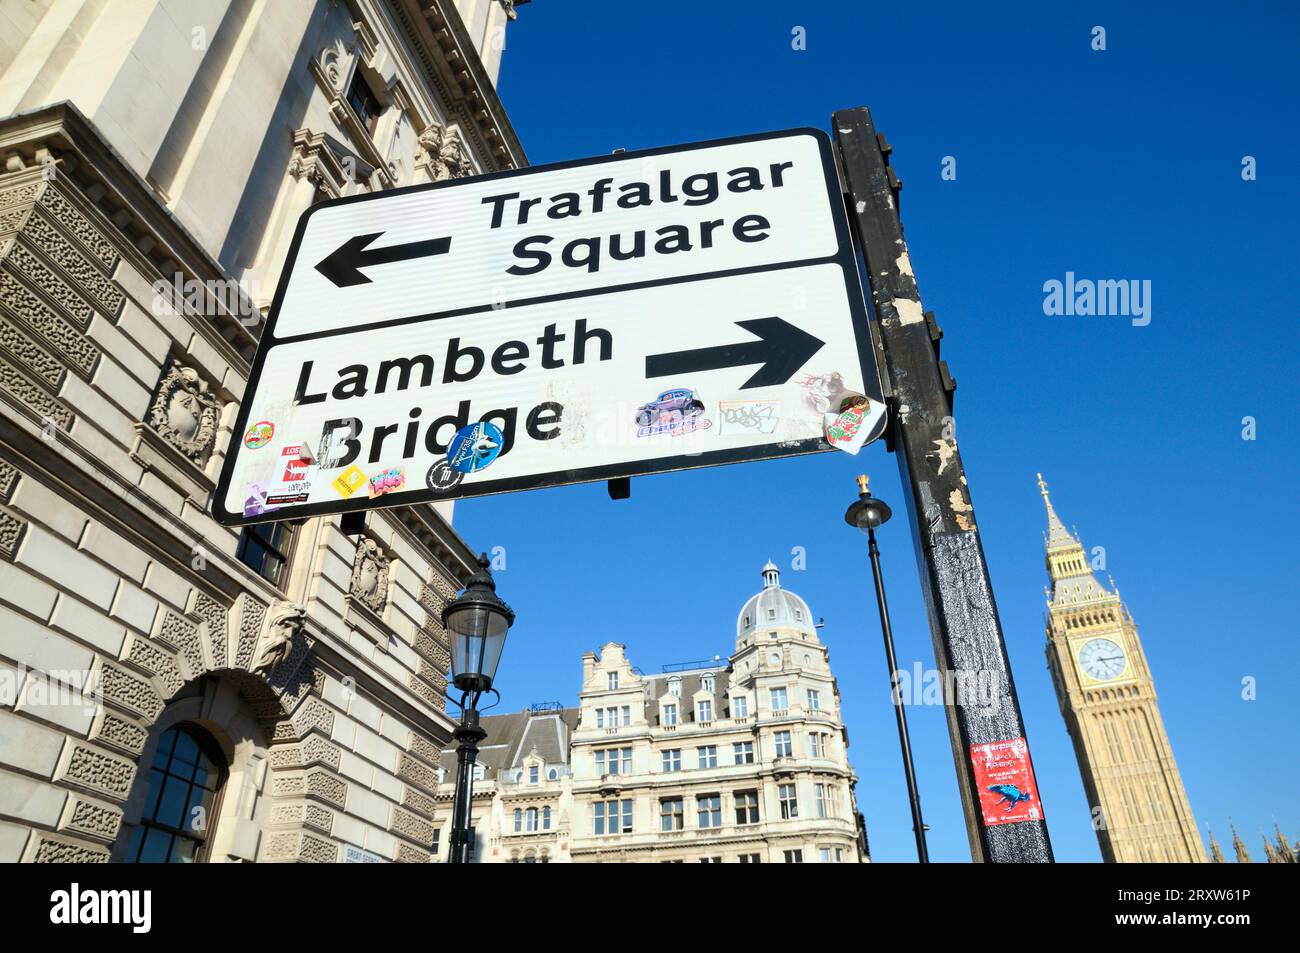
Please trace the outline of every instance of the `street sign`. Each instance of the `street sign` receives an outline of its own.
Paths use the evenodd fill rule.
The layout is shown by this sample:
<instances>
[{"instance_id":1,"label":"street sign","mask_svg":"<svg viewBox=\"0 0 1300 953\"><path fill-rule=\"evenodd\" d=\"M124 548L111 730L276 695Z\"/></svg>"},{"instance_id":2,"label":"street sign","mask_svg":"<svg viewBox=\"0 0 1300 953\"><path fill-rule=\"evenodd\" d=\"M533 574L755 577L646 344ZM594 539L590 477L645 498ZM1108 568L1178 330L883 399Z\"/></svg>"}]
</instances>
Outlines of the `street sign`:
<instances>
[{"instance_id":1,"label":"street sign","mask_svg":"<svg viewBox=\"0 0 1300 953\"><path fill-rule=\"evenodd\" d=\"M230 525L425 502L807 453L874 440L884 428L877 364L830 142L820 130L802 129L556 164L322 202L302 216L261 340L213 505L218 520Z\"/></svg>"}]
</instances>

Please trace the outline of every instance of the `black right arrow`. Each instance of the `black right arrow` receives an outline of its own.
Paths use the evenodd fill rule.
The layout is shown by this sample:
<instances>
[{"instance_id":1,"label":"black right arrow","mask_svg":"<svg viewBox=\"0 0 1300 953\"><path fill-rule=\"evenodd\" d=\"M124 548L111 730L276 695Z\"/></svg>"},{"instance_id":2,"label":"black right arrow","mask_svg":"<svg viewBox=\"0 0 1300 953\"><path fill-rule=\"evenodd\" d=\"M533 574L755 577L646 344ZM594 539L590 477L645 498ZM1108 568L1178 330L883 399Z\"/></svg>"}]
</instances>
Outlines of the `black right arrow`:
<instances>
[{"instance_id":1,"label":"black right arrow","mask_svg":"<svg viewBox=\"0 0 1300 953\"><path fill-rule=\"evenodd\" d=\"M359 268L448 253L451 237L446 237L385 247L366 251L367 247L384 233L380 232L352 237L314 267L318 271L338 287L346 287L369 283L373 280L361 272Z\"/></svg>"},{"instance_id":2,"label":"black right arrow","mask_svg":"<svg viewBox=\"0 0 1300 953\"><path fill-rule=\"evenodd\" d=\"M739 389L785 384L825 343L779 317L775 316L734 322L760 339L755 341L647 356L646 361L646 378L686 375L704 371L761 363L762 365Z\"/></svg>"}]
</instances>

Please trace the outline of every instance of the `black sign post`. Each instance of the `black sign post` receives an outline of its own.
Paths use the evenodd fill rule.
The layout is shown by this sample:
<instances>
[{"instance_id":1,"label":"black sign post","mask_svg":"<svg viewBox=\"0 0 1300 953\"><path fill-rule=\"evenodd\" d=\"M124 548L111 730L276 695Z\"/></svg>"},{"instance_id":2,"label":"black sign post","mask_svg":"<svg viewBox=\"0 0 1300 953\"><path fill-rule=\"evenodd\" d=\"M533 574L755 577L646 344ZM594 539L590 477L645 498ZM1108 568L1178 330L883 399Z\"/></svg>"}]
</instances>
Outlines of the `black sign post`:
<instances>
[{"instance_id":1,"label":"black sign post","mask_svg":"<svg viewBox=\"0 0 1300 953\"><path fill-rule=\"evenodd\" d=\"M938 667L945 687L956 694L944 699L973 860L980 862L1052 862L1053 855L1032 772L1024 728L969 489L957 443L951 403L952 382L938 356L939 331L931 315L924 313L903 236L897 201L899 183L888 163L889 146L876 132L868 109L859 107L834 113L832 121L848 194L849 215L865 260L877 319L890 411L889 447L896 453L904 486Z\"/></svg>"}]
</instances>

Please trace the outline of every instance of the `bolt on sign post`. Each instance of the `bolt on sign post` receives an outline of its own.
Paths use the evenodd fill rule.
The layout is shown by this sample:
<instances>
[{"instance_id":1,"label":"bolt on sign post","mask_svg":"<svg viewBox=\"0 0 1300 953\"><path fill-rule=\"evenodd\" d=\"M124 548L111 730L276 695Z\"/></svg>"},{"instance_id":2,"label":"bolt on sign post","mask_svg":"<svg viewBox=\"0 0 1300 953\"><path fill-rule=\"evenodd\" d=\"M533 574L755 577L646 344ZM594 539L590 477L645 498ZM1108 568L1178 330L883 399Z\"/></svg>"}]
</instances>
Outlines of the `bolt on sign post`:
<instances>
[{"instance_id":1,"label":"bolt on sign post","mask_svg":"<svg viewBox=\"0 0 1300 953\"><path fill-rule=\"evenodd\" d=\"M884 379L890 389L893 425L889 436L908 495L908 507L938 666L946 685L956 685L956 703L949 699L946 708L973 859L992 862L1051 862L1053 856L971 498L955 437L947 367L938 359L938 328L923 310L903 236L897 201L898 181L887 162L890 147L877 134L867 108L838 111L831 118L847 187L851 218L865 259L884 357ZM963 687L992 683L993 693L980 692L979 706L963 695Z\"/></svg>"},{"instance_id":2,"label":"bolt on sign post","mask_svg":"<svg viewBox=\"0 0 1300 953\"><path fill-rule=\"evenodd\" d=\"M842 445L855 449L883 432L885 420L877 360L830 138L820 130L802 129L600 157L346 198L317 204L300 219L259 346L214 501L214 515L228 525L359 511L815 452Z\"/></svg>"}]
</instances>

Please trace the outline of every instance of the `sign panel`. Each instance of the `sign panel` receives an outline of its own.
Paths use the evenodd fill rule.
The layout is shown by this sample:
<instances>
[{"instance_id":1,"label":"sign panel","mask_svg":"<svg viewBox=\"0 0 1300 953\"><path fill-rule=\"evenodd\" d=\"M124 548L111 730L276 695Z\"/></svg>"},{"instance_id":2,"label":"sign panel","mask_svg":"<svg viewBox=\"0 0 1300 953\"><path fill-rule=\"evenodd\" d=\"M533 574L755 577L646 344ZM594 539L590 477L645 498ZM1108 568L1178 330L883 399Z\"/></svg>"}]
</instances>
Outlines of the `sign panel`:
<instances>
[{"instance_id":1,"label":"sign panel","mask_svg":"<svg viewBox=\"0 0 1300 953\"><path fill-rule=\"evenodd\" d=\"M829 140L818 130L797 130L508 172L320 203L302 217L261 342L214 504L217 519L229 525L581 482L846 447L852 453L884 429L878 372Z\"/></svg>"}]
</instances>

